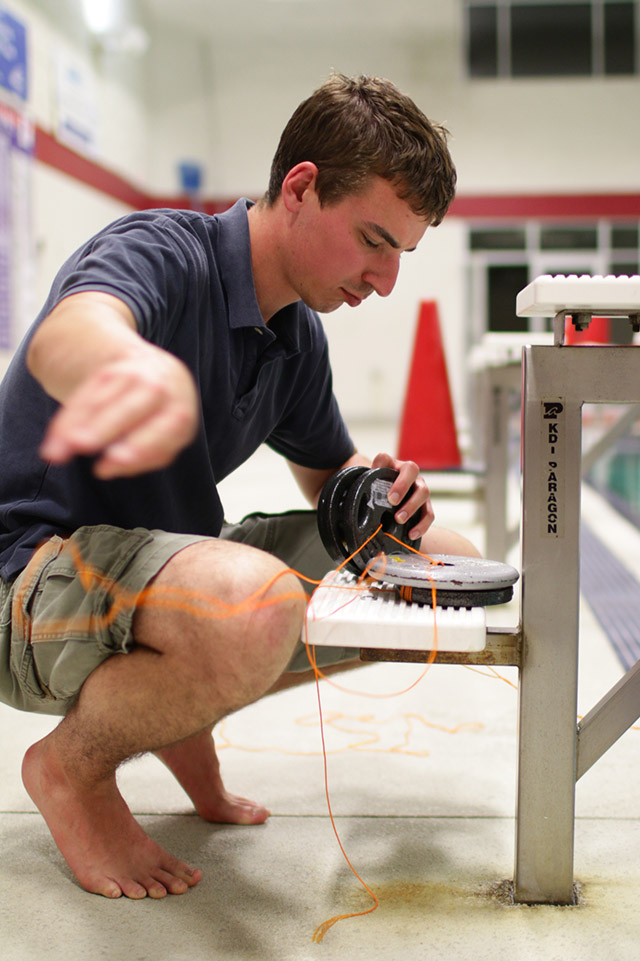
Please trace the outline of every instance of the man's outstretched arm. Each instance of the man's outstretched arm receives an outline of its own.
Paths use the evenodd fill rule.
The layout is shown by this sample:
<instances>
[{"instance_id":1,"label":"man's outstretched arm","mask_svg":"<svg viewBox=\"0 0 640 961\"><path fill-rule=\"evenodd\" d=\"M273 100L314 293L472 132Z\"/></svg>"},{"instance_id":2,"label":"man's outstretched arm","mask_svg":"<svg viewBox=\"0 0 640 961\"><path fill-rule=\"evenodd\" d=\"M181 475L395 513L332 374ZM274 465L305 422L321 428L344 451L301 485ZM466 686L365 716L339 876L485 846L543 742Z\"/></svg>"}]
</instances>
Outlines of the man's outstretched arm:
<instances>
[{"instance_id":1,"label":"man's outstretched arm","mask_svg":"<svg viewBox=\"0 0 640 961\"><path fill-rule=\"evenodd\" d=\"M69 296L60 302L37 329L29 346L26 363L32 375L61 406L50 422L41 447L41 457L54 463L65 463L77 455L97 455L94 468L95 475L103 479L137 474L165 467L193 439L198 425L198 402L192 377L185 365L171 354L147 342L137 333L135 319L129 307L116 297L105 293L88 291Z\"/></svg>"}]
</instances>

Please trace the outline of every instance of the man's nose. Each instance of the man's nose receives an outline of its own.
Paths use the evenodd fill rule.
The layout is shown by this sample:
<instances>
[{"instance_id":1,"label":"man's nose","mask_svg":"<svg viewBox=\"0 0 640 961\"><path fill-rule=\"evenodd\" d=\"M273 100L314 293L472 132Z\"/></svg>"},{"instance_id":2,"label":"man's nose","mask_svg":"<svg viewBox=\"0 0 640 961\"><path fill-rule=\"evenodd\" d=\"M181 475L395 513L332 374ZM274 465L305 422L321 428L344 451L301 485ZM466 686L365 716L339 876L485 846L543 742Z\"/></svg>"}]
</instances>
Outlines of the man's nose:
<instances>
[{"instance_id":1,"label":"man's nose","mask_svg":"<svg viewBox=\"0 0 640 961\"><path fill-rule=\"evenodd\" d=\"M368 270L362 275L363 282L372 287L379 296L384 297L388 296L394 289L398 274L399 268L399 257L393 255L388 257L381 263L377 263L375 267Z\"/></svg>"}]
</instances>

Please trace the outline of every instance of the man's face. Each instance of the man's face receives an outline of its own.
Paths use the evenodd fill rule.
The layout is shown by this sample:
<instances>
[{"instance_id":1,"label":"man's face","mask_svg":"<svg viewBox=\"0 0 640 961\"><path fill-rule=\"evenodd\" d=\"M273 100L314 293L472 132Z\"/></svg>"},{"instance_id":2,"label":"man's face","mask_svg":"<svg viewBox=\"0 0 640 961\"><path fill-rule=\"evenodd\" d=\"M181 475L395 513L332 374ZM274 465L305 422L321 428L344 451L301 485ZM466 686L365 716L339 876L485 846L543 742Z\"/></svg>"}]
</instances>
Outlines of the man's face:
<instances>
[{"instance_id":1,"label":"man's face","mask_svg":"<svg viewBox=\"0 0 640 961\"><path fill-rule=\"evenodd\" d=\"M323 312L331 312L346 303L353 308L374 292L383 297L390 294L395 285L402 252L414 250L428 226L428 222L413 212L407 201L399 199L392 183L373 176L364 190L348 196L337 202L321 207L314 186L308 188L296 222L288 268L288 280L300 299L313 309Z\"/></svg>"}]
</instances>

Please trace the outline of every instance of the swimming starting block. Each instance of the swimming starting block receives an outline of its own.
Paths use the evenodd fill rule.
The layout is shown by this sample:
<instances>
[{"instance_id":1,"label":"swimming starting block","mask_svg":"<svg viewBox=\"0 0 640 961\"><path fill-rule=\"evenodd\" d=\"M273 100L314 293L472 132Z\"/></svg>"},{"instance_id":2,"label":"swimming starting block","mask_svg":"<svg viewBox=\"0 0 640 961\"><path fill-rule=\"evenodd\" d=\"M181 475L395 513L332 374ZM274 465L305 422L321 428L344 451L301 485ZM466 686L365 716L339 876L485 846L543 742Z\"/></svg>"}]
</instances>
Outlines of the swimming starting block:
<instances>
[{"instance_id":1,"label":"swimming starting block","mask_svg":"<svg viewBox=\"0 0 640 961\"><path fill-rule=\"evenodd\" d=\"M571 315L576 330L585 329L593 316L627 316L635 332L640 331L640 276L586 275L551 275L545 274L538 277L518 293L516 300L516 314L523 317L554 317L554 344L561 347L564 341L564 320L566 315Z\"/></svg>"},{"instance_id":2,"label":"swimming starting block","mask_svg":"<svg viewBox=\"0 0 640 961\"><path fill-rule=\"evenodd\" d=\"M387 468L369 469L355 465L339 471L326 482L318 503L318 529L328 554L341 565L326 575L308 603L304 634L311 645L426 651L474 652L486 649L486 605L506 603L511 597L518 572L508 565L478 558L443 555L428 557L418 553L419 540L411 540L408 533L416 521L416 516L399 525L395 520L396 507L390 505L387 497L398 471Z\"/></svg>"},{"instance_id":3,"label":"swimming starting block","mask_svg":"<svg viewBox=\"0 0 640 961\"><path fill-rule=\"evenodd\" d=\"M510 599L519 572L508 565L476 558L436 555L430 560L420 555L400 554L380 555L371 566L366 584L344 569L329 572L314 593L308 605L306 617L306 639L313 645L381 649L474 652L485 650L487 633L485 608L489 604L503 603Z\"/></svg>"}]
</instances>

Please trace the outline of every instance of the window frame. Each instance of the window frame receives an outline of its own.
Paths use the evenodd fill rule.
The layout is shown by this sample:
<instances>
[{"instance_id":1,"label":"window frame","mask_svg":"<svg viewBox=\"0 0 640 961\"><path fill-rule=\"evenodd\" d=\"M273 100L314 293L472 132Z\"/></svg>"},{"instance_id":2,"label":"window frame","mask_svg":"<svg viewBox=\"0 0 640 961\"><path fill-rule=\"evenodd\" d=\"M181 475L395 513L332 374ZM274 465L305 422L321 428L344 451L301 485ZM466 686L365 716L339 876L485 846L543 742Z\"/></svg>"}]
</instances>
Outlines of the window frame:
<instances>
[{"instance_id":1,"label":"window frame","mask_svg":"<svg viewBox=\"0 0 640 961\"><path fill-rule=\"evenodd\" d=\"M469 340L470 346L480 342L485 333L490 332L489 303L489 267L529 265L529 282L544 273L582 273L587 266L591 274L608 275L615 264L636 264L636 272L640 275L640 245L628 248L614 247L612 243L613 231L617 228L640 230L640 220L619 218L578 220L558 218L503 220L480 219L467 221L467 238L466 247L469 315L470 321ZM567 230L582 226L596 227L597 245L595 249L542 249L541 244L542 231L550 227ZM525 230L525 249L472 249L472 235L474 231L488 233L494 230L501 233L507 230ZM550 330L549 318L529 318L528 330L534 334Z\"/></svg>"},{"instance_id":2,"label":"window frame","mask_svg":"<svg viewBox=\"0 0 640 961\"><path fill-rule=\"evenodd\" d=\"M464 65L467 79L474 82L508 79L515 81L555 79L628 78L636 77L640 72L640 0L562 0L562 5L589 5L591 9L591 73L565 73L513 74L512 56L511 12L513 7L532 6L557 6L557 0L480 0L464 0ZM606 71L605 7L611 4L629 4L634 13L633 71L621 73ZM497 48L496 72L479 75L472 73L470 58L472 37L469 10L475 7L494 8L496 12Z\"/></svg>"}]
</instances>

